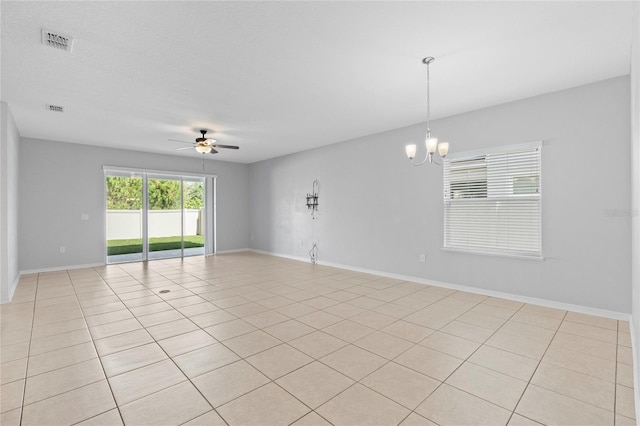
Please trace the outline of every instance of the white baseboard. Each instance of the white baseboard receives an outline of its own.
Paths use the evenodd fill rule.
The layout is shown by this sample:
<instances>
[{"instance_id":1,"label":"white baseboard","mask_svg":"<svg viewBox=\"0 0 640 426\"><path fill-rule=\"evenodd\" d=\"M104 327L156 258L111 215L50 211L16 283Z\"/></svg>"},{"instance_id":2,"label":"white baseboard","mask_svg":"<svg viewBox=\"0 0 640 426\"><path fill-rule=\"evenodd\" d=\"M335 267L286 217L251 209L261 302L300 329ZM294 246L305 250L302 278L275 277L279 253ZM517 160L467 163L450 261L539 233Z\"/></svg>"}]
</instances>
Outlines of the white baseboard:
<instances>
[{"instance_id":1,"label":"white baseboard","mask_svg":"<svg viewBox=\"0 0 640 426\"><path fill-rule=\"evenodd\" d=\"M306 262L310 262L309 258L302 257L289 255L261 250L255 249L247 249L248 251L260 254L268 255L299 261ZM348 268L344 268L342 269L346 269ZM326 265L329 266L331 265Z\"/></svg>"},{"instance_id":2,"label":"white baseboard","mask_svg":"<svg viewBox=\"0 0 640 426\"><path fill-rule=\"evenodd\" d=\"M94 264L71 265L65 266L61 266L46 268L35 269L29 270L24 270L20 271L20 275L25 275L39 273L52 272L77 269L89 268L105 266L105 263L92 263Z\"/></svg>"},{"instance_id":3,"label":"white baseboard","mask_svg":"<svg viewBox=\"0 0 640 426\"><path fill-rule=\"evenodd\" d=\"M20 275L34 274L36 273L53 272L67 270L100 267L107 265L103 262L104 263L97 263L76 265L60 266L52 267L48 268L44 268L25 270L20 271ZM223 254L228 253L247 252L252 250L245 248L240 249L224 250L213 253L215 254ZM164 260L162 259L152 259L148 261L160 260ZM141 262L140 260L135 262Z\"/></svg>"},{"instance_id":4,"label":"white baseboard","mask_svg":"<svg viewBox=\"0 0 640 426\"><path fill-rule=\"evenodd\" d=\"M239 249L221 250L220 250L213 254L225 254L234 253L252 251L248 248L243 248Z\"/></svg>"},{"instance_id":5,"label":"white baseboard","mask_svg":"<svg viewBox=\"0 0 640 426\"><path fill-rule=\"evenodd\" d=\"M639 367L637 364L638 354L638 350L636 337L633 320L630 320L630 329L632 349L633 364L634 388L634 398L636 414L640 408L640 374Z\"/></svg>"},{"instance_id":6,"label":"white baseboard","mask_svg":"<svg viewBox=\"0 0 640 426\"><path fill-rule=\"evenodd\" d=\"M20 277L19 273L14 280L14 282L10 285L8 289L8 293L5 297L1 297L0 300L0 304L8 303L11 302L14 293L16 289L19 282Z\"/></svg>"},{"instance_id":7,"label":"white baseboard","mask_svg":"<svg viewBox=\"0 0 640 426\"><path fill-rule=\"evenodd\" d=\"M375 275L439 287L500 298L558 309L565 310L592 315L627 321L631 322L631 314L566 303L550 300L519 295L515 294L484 289L422 278L362 268L331 262L318 261L319 265L327 266ZM250 249L252 252L295 260L308 262L310 260L302 257L269 252L261 250Z\"/></svg>"}]
</instances>

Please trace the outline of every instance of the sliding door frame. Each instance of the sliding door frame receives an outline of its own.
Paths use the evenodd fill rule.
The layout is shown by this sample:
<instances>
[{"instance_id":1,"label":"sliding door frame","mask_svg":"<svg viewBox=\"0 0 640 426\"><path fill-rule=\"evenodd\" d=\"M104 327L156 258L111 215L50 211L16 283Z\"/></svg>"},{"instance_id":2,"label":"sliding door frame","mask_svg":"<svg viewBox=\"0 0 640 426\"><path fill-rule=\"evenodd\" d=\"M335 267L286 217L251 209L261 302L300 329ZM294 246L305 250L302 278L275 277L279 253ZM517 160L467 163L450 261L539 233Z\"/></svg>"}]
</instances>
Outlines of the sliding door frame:
<instances>
[{"instance_id":1,"label":"sliding door frame","mask_svg":"<svg viewBox=\"0 0 640 426\"><path fill-rule=\"evenodd\" d=\"M217 230L216 226L217 218L216 210L217 182L217 176L212 176L211 179L205 177L205 211L210 211L214 213L211 215L207 215L207 219L205 223L205 255L216 254L216 236Z\"/></svg>"},{"instance_id":2,"label":"sliding door frame","mask_svg":"<svg viewBox=\"0 0 640 426\"><path fill-rule=\"evenodd\" d=\"M108 264L107 238L107 204L106 179L111 171L116 174L129 173L142 175L143 182L142 201L143 205L142 226L143 261L149 261L148 230L148 186L149 174L152 179L160 177L179 180L181 191L181 254L180 258L184 258L184 196L183 177L204 178L205 208L205 233L204 237L205 243L205 255L216 254L216 199L217 175L212 174L133 168L129 167L109 166L104 165L103 169L104 177L104 192L103 196L104 204L103 212L104 216L104 239L103 243L105 264Z\"/></svg>"}]
</instances>

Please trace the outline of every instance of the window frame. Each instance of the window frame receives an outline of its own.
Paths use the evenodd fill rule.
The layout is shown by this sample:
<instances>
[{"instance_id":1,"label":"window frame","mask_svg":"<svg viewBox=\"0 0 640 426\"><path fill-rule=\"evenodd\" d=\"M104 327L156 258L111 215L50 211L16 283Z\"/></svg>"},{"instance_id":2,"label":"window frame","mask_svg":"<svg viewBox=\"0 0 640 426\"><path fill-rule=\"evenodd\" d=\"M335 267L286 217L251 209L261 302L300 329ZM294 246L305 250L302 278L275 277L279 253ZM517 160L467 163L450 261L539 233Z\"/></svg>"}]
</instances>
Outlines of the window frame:
<instances>
[{"instance_id":1,"label":"window frame","mask_svg":"<svg viewBox=\"0 0 640 426\"><path fill-rule=\"evenodd\" d=\"M543 252L542 209L543 204L542 189L543 180L542 173L542 140L528 143L508 145L450 154L444 159L443 168L443 230L442 251L449 252L514 258L532 260L544 260ZM447 236L451 231L451 224L447 210L452 205L464 203L482 202L483 200L488 203L493 202L501 202L512 203L530 200L537 202L539 214L537 228L539 232L538 238L539 242L538 250L532 251L500 247L498 245L482 247L451 243ZM519 194L515 192L515 179L522 176L510 176L505 172L505 181L511 178L514 182L512 190L515 193L500 196L490 196L490 191L486 190L485 197L474 197L472 192L467 192L472 196L453 197L451 186L451 175L447 176L447 171L450 171L451 163L477 160L498 154L507 154L530 150L538 150L537 165L538 174L528 176L538 178L537 193L533 194ZM491 186L490 178L492 174L487 172L486 189ZM482 191L475 194L482 195Z\"/></svg>"}]
</instances>

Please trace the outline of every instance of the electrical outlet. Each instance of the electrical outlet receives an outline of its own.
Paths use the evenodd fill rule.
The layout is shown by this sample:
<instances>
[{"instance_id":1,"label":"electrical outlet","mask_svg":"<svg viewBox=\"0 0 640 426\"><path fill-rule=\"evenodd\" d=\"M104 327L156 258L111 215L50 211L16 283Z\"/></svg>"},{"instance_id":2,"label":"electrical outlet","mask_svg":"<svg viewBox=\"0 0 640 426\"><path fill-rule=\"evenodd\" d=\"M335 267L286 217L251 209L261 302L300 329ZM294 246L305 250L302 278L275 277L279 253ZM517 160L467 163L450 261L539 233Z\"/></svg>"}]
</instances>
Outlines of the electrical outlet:
<instances>
[{"instance_id":1,"label":"electrical outlet","mask_svg":"<svg viewBox=\"0 0 640 426\"><path fill-rule=\"evenodd\" d=\"M66 251L66 247L64 246L60 246L60 253L65 253Z\"/></svg>"},{"instance_id":2,"label":"electrical outlet","mask_svg":"<svg viewBox=\"0 0 640 426\"><path fill-rule=\"evenodd\" d=\"M422 263L426 262L426 254L422 253L424 254L420 254L419 259L420 262Z\"/></svg>"},{"instance_id":3,"label":"electrical outlet","mask_svg":"<svg viewBox=\"0 0 640 426\"><path fill-rule=\"evenodd\" d=\"M89 214L85 213L81 214L81 220L89 220Z\"/></svg>"}]
</instances>

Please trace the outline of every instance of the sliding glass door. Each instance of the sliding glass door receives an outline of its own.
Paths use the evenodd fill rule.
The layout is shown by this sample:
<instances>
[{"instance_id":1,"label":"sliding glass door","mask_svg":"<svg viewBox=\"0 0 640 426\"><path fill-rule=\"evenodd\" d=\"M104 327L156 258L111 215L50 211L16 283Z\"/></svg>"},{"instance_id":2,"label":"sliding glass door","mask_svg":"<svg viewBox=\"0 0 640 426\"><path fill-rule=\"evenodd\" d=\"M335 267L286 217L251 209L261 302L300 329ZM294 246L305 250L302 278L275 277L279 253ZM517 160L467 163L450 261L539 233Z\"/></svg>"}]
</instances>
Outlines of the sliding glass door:
<instances>
[{"instance_id":1,"label":"sliding glass door","mask_svg":"<svg viewBox=\"0 0 640 426\"><path fill-rule=\"evenodd\" d=\"M106 228L107 254L108 264L114 261L123 262L140 261L144 259L144 237L143 233L144 225L144 213L143 205L145 204L143 190L144 182L143 175L138 173L130 173L113 171L106 176Z\"/></svg>"},{"instance_id":2,"label":"sliding glass door","mask_svg":"<svg viewBox=\"0 0 640 426\"><path fill-rule=\"evenodd\" d=\"M148 175L147 185L148 208L147 212L148 222L148 259L158 259L182 256L183 241L182 228L183 217L182 200L182 187L180 178L157 175Z\"/></svg>"},{"instance_id":3,"label":"sliding glass door","mask_svg":"<svg viewBox=\"0 0 640 426\"><path fill-rule=\"evenodd\" d=\"M201 255L213 253L213 214L206 215L209 210L213 213L213 205L209 197L213 197L215 177L181 176L145 172L133 173L107 169L105 174L107 189L107 227L107 263L114 263Z\"/></svg>"}]
</instances>

